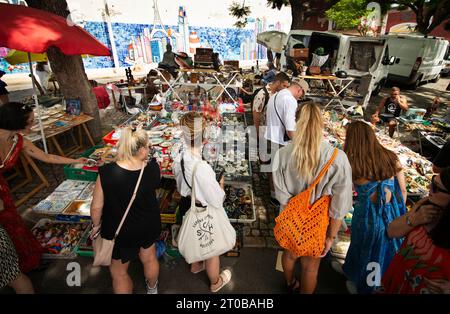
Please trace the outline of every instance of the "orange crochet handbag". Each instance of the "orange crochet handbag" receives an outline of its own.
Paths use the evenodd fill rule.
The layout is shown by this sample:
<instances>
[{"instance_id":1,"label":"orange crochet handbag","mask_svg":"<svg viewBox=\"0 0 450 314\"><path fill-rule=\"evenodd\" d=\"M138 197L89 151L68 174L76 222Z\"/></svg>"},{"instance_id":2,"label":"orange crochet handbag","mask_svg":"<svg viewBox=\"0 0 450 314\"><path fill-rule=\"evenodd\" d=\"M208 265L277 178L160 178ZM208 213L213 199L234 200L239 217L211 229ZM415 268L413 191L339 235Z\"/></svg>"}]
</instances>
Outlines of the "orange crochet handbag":
<instances>
[{"instance_id":1,"label":"orange crochet handbag","mask_svg":"<svg viewBox=\"0 0 450 314\"><path fill-rule=\"evenodd\" d=\"M338 150L335 149L333 155L321 171L318 176L308 188L297 195L291 198L285 208L275 220L274 235L280 246L292 252L297 256L304 256L319 257L323 252L329 220L329 208L331 200L331 195L325 195L318 199L314 204L310 205L311 192L320 181L322 177L327 171L337 156Z\"/></svg>"}]
</instances>

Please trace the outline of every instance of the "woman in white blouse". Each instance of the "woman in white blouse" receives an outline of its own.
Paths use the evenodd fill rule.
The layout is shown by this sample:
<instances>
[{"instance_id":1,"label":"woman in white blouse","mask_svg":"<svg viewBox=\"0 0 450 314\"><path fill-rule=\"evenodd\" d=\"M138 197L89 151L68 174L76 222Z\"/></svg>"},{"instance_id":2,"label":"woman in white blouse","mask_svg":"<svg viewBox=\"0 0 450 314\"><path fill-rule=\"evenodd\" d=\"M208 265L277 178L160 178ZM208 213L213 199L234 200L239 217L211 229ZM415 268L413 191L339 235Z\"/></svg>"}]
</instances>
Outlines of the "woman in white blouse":
<instances>
[{"instance_id":1,"label":"woman in white blouse","mask_svg":"<svg viewBox=\"0 0 450 314\"><path fill-rule=\"evenodd\" d=\"M173 167L178 191L182 197L189 199L184 203L190 204L191 186L192 179L194 180L196 199L196 205L204 207L208 205L217 208L222 208L225 196L224 187L224 181L223 177L217 182L215 173L211 166L205 162L199 163L202 159L202 140L205 123L201 115L193 112L189 112L180 119L180 124L183 130L184 139L186 144L186 149L174 162ZM220 271L220 257L216 256L205 261L191 264L191 272L196 274L202 272L205 268L210 281L210 288L212 292L217 292L231 280L231 272L227 270ZM193 167L198 163L194 178L192 178Z\"/></svg>"},{"instance_id":2,"label":"woman in white blouse","mask_svg":"<svg viewBox=\"0 0 450 314\"><path fill-rule=\"evenodd\" d=\"M296 132L292 142L277 152L274 159L274 173L273 177L277 199L283 209L292 197L307 189L333 154L335 148L323 140L323 122L320 108L314 104L306 104L301 109L299 119L296 125ZM339 150L335 159L312 192L310 203L312 204L324 195L331 195L332 199L330 204L329 213L330 220L327 231L325 245L321 257L297 256L292 252L285 250L282 257L282 264L288 287L291 293L300 289L300 293L313 293L317 284L317 276L321 258L327 254L333 243L341 224L343 218L352 207L352 181L351 168L347 157L343 151ZM299 282L294 275L295 262L300 257L301 269L301 277Z\"/></svg>"}]
</instances>

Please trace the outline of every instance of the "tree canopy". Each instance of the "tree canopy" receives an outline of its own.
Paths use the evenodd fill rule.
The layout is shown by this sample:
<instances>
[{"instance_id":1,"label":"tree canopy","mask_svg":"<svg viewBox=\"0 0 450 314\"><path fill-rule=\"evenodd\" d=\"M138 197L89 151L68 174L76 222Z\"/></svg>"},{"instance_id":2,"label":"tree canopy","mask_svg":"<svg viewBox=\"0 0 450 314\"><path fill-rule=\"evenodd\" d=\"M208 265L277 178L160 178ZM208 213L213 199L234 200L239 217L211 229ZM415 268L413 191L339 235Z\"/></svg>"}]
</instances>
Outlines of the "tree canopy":
<instances>
[{"instance_id":1,"label":"tree canopy","mask_svg":"<svg viewBox=\"0 0 450 314\"><path fill-rule=\"evenodd\" d=\"M279 10L284 6L290 6L292 11L292 20L291 29L300 29L308 17L321 16L327 11L326 16L335 22L338 28L352 28L357 26L361 17L366 16L368 12L366 9L367 4L371 2L379 2L381 9L381 13L384 14L392 7L402 10L409 8L416 14L417 25L416 30L421 33L428 34L435 28L445 22L445 28L450 30L450 0L381 0L377 1L365 0L267 0L267 4L270 8ZM230 14L238 19L236 26L240 27L244 27L246 18L251 12L251 8L245 5L245 0L242 4L234 3L235 7L242 10L230 10Z\"/></svg>"}]
</instances>

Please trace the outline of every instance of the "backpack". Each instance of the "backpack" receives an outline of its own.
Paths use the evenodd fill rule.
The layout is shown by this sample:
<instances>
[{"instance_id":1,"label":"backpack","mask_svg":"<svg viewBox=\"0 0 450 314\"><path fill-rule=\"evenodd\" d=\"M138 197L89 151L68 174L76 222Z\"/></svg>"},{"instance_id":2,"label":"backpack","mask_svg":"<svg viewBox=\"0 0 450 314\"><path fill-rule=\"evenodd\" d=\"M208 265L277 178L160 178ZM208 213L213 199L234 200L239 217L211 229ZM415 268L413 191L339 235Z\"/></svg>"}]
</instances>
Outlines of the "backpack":
<instances>
[{"instance_id":1,"label":"backpack","mask_svg":"<svg viewBox=\"0 0 450 314\"><path fill-rule=\"evenodd\" d=\"M253 112L254 107L253 109L254 104L254 100L256 96L259 92L260 90L264 90L265 96L264 106L263 107L261 112L265 112L264 111L268 103L270 96L268 91L265 85L264 87L256 89L252 96L251 107Z\"/></svg>"},{"instance_id":2,"label":"backpack","mask_svg":"<svg viewBox=\"0 0 450 314\"><path fill-rule=\"evenodd\" d=\"M308 188L297 195L291 198L285 208L275 220L276 224L274 230L274 235L280 246L290 251L299 257L302 256L319 257L322 253L324 249L326 234L329 222L329 210L331 199L331 195L324 195L317 200L314 204L310 204L311 192L320 181L322 177L327 171L337 156L338 150L335 149L333 155L321 171L318 176Z\"/></svg>"}]
</instances>

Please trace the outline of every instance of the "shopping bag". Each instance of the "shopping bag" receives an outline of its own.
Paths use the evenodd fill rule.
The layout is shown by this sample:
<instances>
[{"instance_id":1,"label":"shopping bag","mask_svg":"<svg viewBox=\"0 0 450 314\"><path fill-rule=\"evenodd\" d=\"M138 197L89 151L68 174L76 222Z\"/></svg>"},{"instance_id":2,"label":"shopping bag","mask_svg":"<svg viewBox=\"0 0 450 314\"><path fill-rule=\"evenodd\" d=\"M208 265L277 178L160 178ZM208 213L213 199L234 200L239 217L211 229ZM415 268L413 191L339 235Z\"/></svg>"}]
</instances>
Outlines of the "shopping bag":
<instances>
[{"instance_id":1,"label":"shopping bag","mask_svg":"<svg viewBox=\"0 0 450 314\"><path fill-rule=\"evenodd\" d=\"M286 207L275 220L274 235L276 240L281 247L292 252L298 257L303 256L316 257L320 257L323 251L325 242L327 229L329 224L329 215L328 213L331 201L331 195L324 195L314 202L314 204L310 204L311 193L334 161L337 155L337 150L336 148L331 158L320 172L318 177L314 181L307 189L290 199Z\"/></svg>"}]
</instances>

